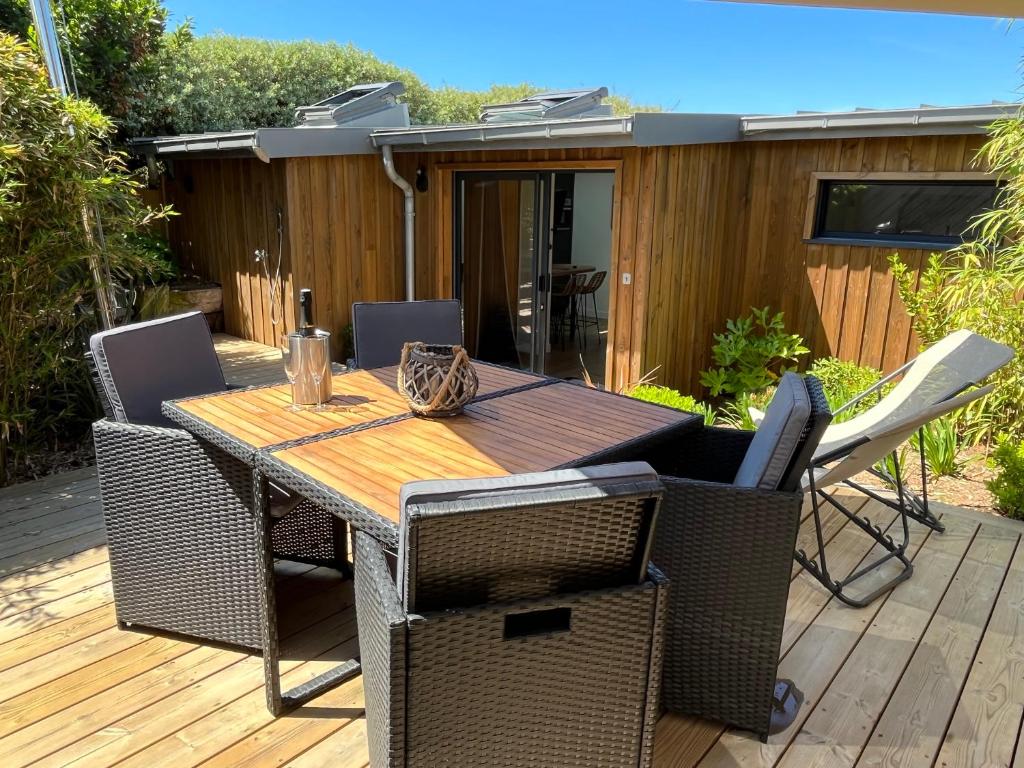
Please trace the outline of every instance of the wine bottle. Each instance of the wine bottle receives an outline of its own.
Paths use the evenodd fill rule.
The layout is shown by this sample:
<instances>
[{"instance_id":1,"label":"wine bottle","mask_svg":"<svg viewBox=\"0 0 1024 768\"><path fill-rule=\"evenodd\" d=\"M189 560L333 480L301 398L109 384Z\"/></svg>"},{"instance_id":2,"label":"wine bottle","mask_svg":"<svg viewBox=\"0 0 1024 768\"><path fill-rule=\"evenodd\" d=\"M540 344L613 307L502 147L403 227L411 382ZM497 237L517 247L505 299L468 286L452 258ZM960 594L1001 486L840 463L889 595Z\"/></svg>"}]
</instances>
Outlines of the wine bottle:
<instances>
[{"instance_id":1,"label":"wine bottle","mask_svg":"<svg viewBox=\"0 0 1024 768\"><path fill-rule=\"evenodd\" d=\"M312 293L311 289L306 288L300 290L300 295L299 299L300 307L300 312L298 332L300 336L309 337L315 335L315 329L313 319Z\"/></svg>"}]
</instances>

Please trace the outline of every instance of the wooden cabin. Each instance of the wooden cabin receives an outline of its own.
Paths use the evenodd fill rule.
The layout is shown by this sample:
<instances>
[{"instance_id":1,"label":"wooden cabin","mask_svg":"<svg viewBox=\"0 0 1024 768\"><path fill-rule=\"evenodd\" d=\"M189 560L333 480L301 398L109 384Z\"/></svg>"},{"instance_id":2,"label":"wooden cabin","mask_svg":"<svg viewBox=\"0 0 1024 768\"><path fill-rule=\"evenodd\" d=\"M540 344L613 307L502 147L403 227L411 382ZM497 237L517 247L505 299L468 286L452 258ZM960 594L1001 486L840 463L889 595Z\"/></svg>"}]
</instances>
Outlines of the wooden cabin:
<instances>
[{"instance_id":1,"label":"wooden cabin","mask_svg":"<svg viewBox=\"0 0 1024 768\"><path fill-rule=\"evenodd\" d=\"M294 325L297 290L313 287L318 323L342 340L353 301L416 298L459 297L463 303L467 344L474 356L563 376L588 375L618 389L654 370L657 382L699 395L699 372L709 366L713 336L729 319L765 305L784 312L788 328L804 336L815 357L830 354L891 371L913 354L917 344L886 260L894 252L918 269L932 252L956 246L970 218L993 203L997 182L974 163L988 124L1009 113L1003 105L756 117L675 113L614 116L600 103L605 90L556 93L486 109L479 124L441 126L409 126L399 84L385 84L299 110L299 127L137 140L135 150L156 160L163 197L181 214L169 223L169 242L184 266L223 285L226 332L272 345ZM406 283L405 196L384 168L386 155L411 188L414 211L411 286ZM562 295L593 284L601 287L571 298Z\"/></svg>"}]
</instances>

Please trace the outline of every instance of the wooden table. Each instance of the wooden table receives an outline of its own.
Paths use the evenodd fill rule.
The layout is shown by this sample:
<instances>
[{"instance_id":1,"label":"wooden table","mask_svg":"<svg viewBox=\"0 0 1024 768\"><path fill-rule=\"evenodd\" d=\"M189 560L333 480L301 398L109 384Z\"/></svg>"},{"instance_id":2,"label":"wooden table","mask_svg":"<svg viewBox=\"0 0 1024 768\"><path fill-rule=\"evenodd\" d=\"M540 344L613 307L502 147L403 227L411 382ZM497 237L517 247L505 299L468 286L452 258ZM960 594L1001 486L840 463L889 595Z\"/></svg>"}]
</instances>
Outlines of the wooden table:
<instances>
[{"instance_id":1,"label":"wooden table","mask_svg":"<svg viewBox=\"0 0 1024 768\"><path fill-rule=\"evenodd\" d=\"M551 264L551 275L557 277L591 272L595 271L596 267L589 265L579 265L571 264Z\"/></svg>"},{"instance_id":2,"label":"wooden table","mask_svg":"<svg viewBox=\"0 0 1024 768\"><path fill-rule=\"evenodd\" d=\"M411 480L499 476L587 464L628 456L631 446L698 425L697 416L565 382L557 383L502 395L467 406L461 415L445 419L408 418L298 446L262 452L260 461L269 477L326 506L376 537L391 548L397 548L400 486Z\"/></svg>"},{"instance_id":3,"label":"wooden table","mask_svg":"<svg viewBox=\"0 0 1024 768\"><path fill-rule=\"evenodd\" d=\"M357 370L334 375L332 385L333 395L325 410L318 411L311 408L292 409L289 384L244 389L163 403L163 414L194 434L213 442L247 463L252 464L257 451L310 439L317 439L365 424L409 414L409 407L397 390L397 366L371 370ZM499 392L524 386L546 384L549 380L531 373L483 363L475 363L480 383L477 398L492 396Z\"/></svg>"},{"instance_id":4,"label":"wooden table","mask_svg":"<svg viewBox=\"0 0 1024 768\"><path fill-rule=\"evenodd\" d=\"M292 410L287 385L246 389L163 403L163 414L189 431L231 453L253 468L256 536L260 577L260 608L267 706L276 715L352 678L361 671L358 659L350 659L292 691L281 692L268 488L271 481L315 502L352 526L371 533L392 549L398 549L399 493L404 482L421 479L495 476L539 471L624 458L650 440L700 426L699 416L521 371L474 362L481 383L476 399L458 416L442 419L414 417L397 391L396 367L348 372L333 377L333 396L326 411Z\"/></svg>"}]
</instances>

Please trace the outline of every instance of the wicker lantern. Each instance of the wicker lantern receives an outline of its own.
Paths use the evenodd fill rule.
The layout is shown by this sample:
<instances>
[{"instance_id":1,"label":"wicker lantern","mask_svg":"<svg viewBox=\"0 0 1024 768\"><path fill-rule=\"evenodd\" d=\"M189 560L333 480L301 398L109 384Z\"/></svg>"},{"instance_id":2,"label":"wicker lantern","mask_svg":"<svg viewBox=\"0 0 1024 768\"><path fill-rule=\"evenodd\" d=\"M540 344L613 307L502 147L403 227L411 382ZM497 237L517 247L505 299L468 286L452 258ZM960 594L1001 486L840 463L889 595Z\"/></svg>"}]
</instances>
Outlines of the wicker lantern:
<instances>
[{"instance_id":1,"label":"wicker lantern","mask_svg":"<svg viewBox=\"0 0 1024 768\"><path fill-rule=\"evenodd\" d=\"M412 411L419 415L431 417L444 417L456 415L461 412L464 406L476 396L479 383L477 375L464 348L458 345L429 345L422 342L413 342L404 344L398 375L399 390L408 402Z\"/></svg>"}]
</instances>

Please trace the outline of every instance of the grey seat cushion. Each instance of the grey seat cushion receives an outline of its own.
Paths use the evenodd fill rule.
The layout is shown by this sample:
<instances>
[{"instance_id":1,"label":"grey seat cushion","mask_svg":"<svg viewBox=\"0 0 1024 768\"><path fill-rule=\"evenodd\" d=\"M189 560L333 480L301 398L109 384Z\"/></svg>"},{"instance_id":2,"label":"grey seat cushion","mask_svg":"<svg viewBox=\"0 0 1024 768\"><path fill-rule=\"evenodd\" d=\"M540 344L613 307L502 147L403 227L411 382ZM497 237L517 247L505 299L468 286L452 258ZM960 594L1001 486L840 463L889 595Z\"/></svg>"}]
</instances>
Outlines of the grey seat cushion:
<instances>
[{"instance_id":1,"label":"grey seat cushion","mask_svg":"<svg viewBox=\"0 0 1024 768\"><path fill-rule=\"evenodd\" d=\"M353 304L353 338L356 366L365 369L399 364L403 346L406 342L421 341L428 344L461 345L463 341L461 306L458 300L427 300L407 302L358 302Z\"/></svg>"},{"instance_id":2,"label":"grey seat cushion","mask_svg":"<svg viewBox=\"0 0 1024 768\"><path fill-rule=\"evenodd\" d=\"M438 601L483 589L482 599L535 597L587 572L597 582L611 574L633 573L638 579L646 569L646 556L656 505L662 487L655 471L645 462L624 463L490 478L406 482L401 491L398 566L399 588L407 610L435 609Z\"/></svg>"},{"instance_id":3,"label":"grey seat cushion","mask_svg":"<svg viewBox=\"0 0 1024 768\"><path fill-rule=\"evenodd\" d=\"M780 380L777 390L738 470L734 482L735 486L774 490L778 489L785 476L799 445L811 413L811 403L804 380L796 373L786 373Z\"/></svg>"},{"instance_id":4,"label":"grey seat cushion","mask_svg":"<svg viewBox=\"0 0 1024 768\"><path fill-rule=\"evenodd\" d=\"M161 403L166 400L202 395L222 391L227 388L206 319L200 311L118 327L95 334L90 338L90 347L100 379L117 421L158 426L175 426L161 414Z\"/></svg>"}]
</instances>

